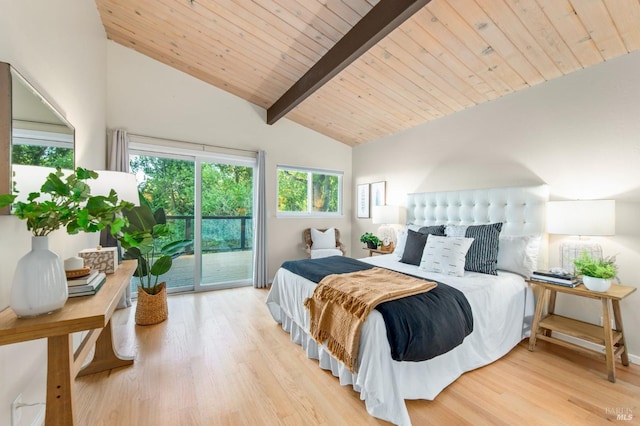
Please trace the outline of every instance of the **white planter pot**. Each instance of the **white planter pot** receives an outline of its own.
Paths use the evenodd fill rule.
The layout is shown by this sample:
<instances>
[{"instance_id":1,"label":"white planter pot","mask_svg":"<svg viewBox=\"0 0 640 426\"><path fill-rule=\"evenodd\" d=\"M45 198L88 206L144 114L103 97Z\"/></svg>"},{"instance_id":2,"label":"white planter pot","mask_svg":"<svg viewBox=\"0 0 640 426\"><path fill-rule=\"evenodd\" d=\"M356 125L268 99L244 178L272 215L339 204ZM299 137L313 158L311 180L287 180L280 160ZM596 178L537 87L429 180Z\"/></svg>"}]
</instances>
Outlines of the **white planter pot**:
<instances>
[{"instance_id":1,"label":"white planter pot","mask_svg":"<svg viewBox=\"0 0 640 426\"><path fill-rule=\"evenodd\" d=\"M611 284L611 279L596 278L584 275L582 278L582 281L586 288L593 291L601 292L605 292L610 288Z\"/></svg>"},{"instance_id":2,"label":"white planter pot","mask_svg":"<svg viewBox=\"0 0 640 426\"><path fill-rule=\"evenodd\" d=\"M31 317L49 313L61 308L65 303L68 297L68 289L62 259L55 253L48 249L48 236L42 237L32 237L32 250L20 259L17 265L12 286L11 299L11 307L19 317Z\"/></svg>"}]
</instances>

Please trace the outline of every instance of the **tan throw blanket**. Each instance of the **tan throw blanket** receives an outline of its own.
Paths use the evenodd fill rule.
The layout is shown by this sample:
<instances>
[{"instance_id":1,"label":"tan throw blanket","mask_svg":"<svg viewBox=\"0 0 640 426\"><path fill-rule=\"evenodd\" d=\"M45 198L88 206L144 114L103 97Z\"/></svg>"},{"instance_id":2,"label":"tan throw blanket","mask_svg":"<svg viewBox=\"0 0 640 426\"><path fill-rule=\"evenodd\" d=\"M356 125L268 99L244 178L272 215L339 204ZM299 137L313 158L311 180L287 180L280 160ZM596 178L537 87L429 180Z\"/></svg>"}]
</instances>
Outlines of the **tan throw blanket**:
<instances>
[{"instance_id":1,"label":"tan throw blanket","mask_svg":"<svg viewBox=\"0 0 640 426\"><path fill-rule=\"evenodd\" d=\"M331 354L346 365L351 372L356 372L358 367L357 360L361 327L369 313L380 303L426 292L436 287L436 283L409 276L385 269L375 267L371 269L349 273L328 275L318 284L312 297L306 299L304 305L310 312L311 321L310 332L313 338L320 344L327 342L327 347Z\"/></svg>"}]
</instances>

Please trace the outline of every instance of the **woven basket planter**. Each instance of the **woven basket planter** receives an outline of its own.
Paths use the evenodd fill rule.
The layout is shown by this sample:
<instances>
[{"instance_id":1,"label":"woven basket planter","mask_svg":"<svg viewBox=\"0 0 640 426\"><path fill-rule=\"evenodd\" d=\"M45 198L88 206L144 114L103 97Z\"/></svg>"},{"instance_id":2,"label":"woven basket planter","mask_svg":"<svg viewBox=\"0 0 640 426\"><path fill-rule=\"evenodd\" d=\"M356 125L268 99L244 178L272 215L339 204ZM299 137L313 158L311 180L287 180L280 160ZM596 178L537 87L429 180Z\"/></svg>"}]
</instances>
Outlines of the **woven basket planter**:
<instances>
[{"instance_id":1,"label":"woven basket planter","mask_svg":"<svg viewBox=\"0 0 640 426\"><path fill-rule=\"evenodd\" d=\"M166 288L166 283L162 282L159 286L160 290L157 294L153 295L148 294L140 287L138 287L138 296L135 317L136 325L151 325L159 323L167 319L168 315L167 295Z\"/></svg>"}]
</instances>

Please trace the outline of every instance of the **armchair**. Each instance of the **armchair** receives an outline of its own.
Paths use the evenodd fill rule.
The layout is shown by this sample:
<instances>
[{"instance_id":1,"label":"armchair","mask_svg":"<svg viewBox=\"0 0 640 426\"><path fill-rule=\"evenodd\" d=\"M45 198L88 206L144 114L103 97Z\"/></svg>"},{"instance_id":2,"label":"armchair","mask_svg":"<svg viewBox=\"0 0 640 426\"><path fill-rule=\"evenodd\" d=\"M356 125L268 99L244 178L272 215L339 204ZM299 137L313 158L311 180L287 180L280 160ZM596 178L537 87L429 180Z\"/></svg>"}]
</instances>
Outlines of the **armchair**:
<instances>
[{"instance_id":1,"label":"armchair","mask_svg":"<svg viewBox=\"0 0 640 426\"><path fill-rule=\"evenodd\" d=\"M309 258L316 258L337 255L343 255L346 253L346 249L340 240L340 231L336 228L320 229L308 228L303 231L303 237L305 245L305 250ZM335 231L332 237L331 235L331 230Z\"/></svg>"}]
</instances>

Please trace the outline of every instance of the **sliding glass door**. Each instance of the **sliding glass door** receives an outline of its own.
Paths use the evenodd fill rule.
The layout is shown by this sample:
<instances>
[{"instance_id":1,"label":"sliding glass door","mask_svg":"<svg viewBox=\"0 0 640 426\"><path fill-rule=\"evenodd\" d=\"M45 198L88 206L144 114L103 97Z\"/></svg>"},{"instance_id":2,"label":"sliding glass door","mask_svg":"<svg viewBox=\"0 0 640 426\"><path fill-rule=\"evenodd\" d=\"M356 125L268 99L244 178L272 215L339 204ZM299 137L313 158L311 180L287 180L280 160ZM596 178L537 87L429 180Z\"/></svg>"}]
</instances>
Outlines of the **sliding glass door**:
<instances>
[{"instance_id":1,"label":"sliding glass door","mask_svg":"<svg viewBox=\"0 0 640 426\"><path fill-rule=\"evenodd\" d=\"M228 287L238 285L247 285L251 283L253 271L253 222L252 218L253 206L253 166L237 161L218 162L199 160L197 164L199 172L200 218L198 232L201 244L199 252L200 260L200 288L214 287Z\"/></svg>"},{"instance_id":2,"label":"sliding glass door","mask_svg":"<svg viewBox=\"0 0 640 426\"><path fill-rule=\"evenodd\" d=\"M185 254L174 259L172 269L159 279L166 281L169 292L206 290L251 284L253 272L253 194L255 158L209 155L187 155L163 152L159 148L155 151L131 149L130 162L132 172L137 176L141 194L153 210L164 208L172 233L171 240L188 239L194 241Z\"/></svg>"}]
</instances>

